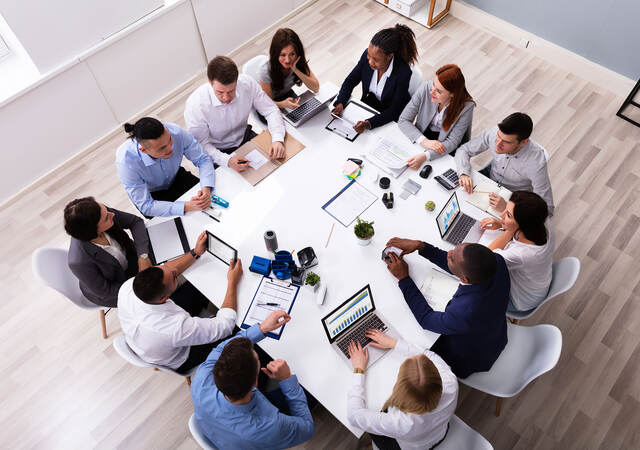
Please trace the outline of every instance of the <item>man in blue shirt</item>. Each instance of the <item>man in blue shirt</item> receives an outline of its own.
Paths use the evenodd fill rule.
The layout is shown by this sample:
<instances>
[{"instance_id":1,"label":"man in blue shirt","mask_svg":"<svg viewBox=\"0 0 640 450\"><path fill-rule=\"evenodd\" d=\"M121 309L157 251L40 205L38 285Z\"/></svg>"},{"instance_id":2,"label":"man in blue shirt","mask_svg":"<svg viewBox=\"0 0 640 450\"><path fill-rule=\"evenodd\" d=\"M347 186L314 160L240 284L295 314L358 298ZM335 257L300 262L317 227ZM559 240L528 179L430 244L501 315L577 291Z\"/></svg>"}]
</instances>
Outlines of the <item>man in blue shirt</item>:
<instances>
[{"instance_id":1,"label":"man in blue shirt","mask_svg":"<svg viewBox=\"0 0 640 450\"><path fill-rule=\"evenodd\" d=\"M263 339L265 334L278 328L291 320L289 315L280 310L272 313L261 323L240 331L233 337L225 341L213 350L205 362L201 364L192 380L191 389L195 419L206 437L219 449L280 449L295 446L310 439L314 432L313 420L302 388L284 360L274 360L261 369L258 355L253 348L253 344ZM260 370L272 379L277 380L288 405L289 415L282 413L257 388Z\"/></svg>"},{"instance_id":2,"label":"man in blue shirt","mask_svg":"<svg viewBox=\"0 0 640 450\"><path fill-rule=\"evenodd\" d=\"M209 156L204 153L199 143L187 132L175 124L168 123L164 124L156 119L145 116L133 125L126 123L124 127L130 138L118 148L116 155L116 164L118 176L131 200L141 213L148 217L159 216L182 216L185 212L201 210L209 207L215 178L213 162ZM198 178L180 166L184 155L199 168L201 190L188 201L174 201L199 182Z\"/></svg>"},{"instance_id":3,"label":"man in blue shirt","mask_svg":"<svg viewBox=\"0 0 640 450\"><path fill-rule=\"evenodd\" d=\"M459 378L465 378L475 372L488 371L497 359L507 343L506 309L509 297L510 281L508 270L504 258L482 245L473 243L463 243L456 246L452 251L446 252L422 241L396 238L392 238L386 245L402 249L402 255L418 250L419 254L444 270L460 278L460 285L443 312L434 311L409 275L407 264L402 257L390 252L390 260L387 264L390 271L399 281L399 286L407 303L416 319L423 328L441 335L430 349L441 356Z\"/></svg>"}]
</instances>

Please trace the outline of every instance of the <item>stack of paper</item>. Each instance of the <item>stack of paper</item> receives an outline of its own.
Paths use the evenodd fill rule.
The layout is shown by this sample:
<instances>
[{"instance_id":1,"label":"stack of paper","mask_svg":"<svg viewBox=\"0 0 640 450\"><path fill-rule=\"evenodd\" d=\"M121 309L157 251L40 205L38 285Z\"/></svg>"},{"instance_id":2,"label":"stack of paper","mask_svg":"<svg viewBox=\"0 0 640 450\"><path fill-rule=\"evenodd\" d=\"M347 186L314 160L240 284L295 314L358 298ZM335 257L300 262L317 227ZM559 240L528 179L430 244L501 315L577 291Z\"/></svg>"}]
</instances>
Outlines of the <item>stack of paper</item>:
<instances>
[{"instance_id":1,"label":"stack of paper","mask_svg":"<svg viewBox=\"0 0 640 450\"><path fill-rule=\"evenodd\" d=\"M459 286L459 281L452 275L446 274L439 270L432 268L422 284L420 290L433 310L443 312L454 294L457 290Z\"/></svg>"}]
</instances>

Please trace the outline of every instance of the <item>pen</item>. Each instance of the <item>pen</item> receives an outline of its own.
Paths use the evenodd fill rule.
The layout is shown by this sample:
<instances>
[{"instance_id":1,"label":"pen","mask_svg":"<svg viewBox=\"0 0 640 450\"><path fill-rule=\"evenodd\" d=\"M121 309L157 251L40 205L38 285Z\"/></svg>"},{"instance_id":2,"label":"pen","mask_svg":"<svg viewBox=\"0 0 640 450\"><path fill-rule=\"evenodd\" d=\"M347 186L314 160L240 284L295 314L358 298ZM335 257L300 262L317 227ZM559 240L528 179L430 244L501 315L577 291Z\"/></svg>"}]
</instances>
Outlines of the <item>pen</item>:
<instances>
[{"instance_id":1,"label":"pen","mask_svg":"<svg viewBox=\"0 0 640 450\"><path fill-rule=\"evenodd\" d=\"M214 220L218 222L220 222L220 220L206 212L207 211L201 211L201 212L209 217Z\"/></svg>"},{"instance_id":2,"label":"pen","mask_svg":"<svg viewBox=\"0 0 640 450\"><path fill-rule=\"evenodd\" d=\"M280 304L279 303L267 302L265 303L259 303L259 305L278 306L280 306Z\"/></svg>"},{"instance_id":3,"label":"pen","mask_svg":"<svg viewBox=\"0 0 640 450\"><path fill-rule=\"evenodd\" d=\"M332 112L331 115L331 116L335 118L343 121L348 123L349 124L353 126L355 125L354 123L340 116L339 116Z\"/></svg>"}]
</instances>

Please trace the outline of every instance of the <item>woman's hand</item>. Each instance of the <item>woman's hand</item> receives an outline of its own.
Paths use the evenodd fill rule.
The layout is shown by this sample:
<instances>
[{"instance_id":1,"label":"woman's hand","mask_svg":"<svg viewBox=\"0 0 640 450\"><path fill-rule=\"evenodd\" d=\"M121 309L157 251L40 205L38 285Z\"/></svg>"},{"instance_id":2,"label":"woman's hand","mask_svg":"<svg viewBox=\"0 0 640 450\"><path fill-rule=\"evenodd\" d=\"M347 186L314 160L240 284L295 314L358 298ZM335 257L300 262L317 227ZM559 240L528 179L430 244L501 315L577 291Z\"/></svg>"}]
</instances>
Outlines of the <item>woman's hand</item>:
<instances>
[{"instance_id":1,"label":"woman's hand","mask_svg":"<svg viewBox=\"0 0 640 450\"><path fill-rule=\"evenodd\" d=\"M390 349L395 348L398 340L391 337L385 333L377 329L370 329L365 331L365 336L373 341L368 344L374 347L382 349Z\"/></svg>"},{"instance_id":2,"label":"woman's hand","mask_svg":"<svg viewBox=\"0 0 640 450\"><path fill-rule=\"evenodd\" d=\"M297 108L299 105L300 98L298 97L294 99L293 97L290 97L277 103L280 108L287 108L292 110Z\"/></svg>"},{"instance_id":3,"label":"woman's hand","mask_svg":"<svg viewBox=\"0 0 640 450\"><path fill-rule=\"evenodd\" d=\"M482 220L480 225L483 230L497 230L501 228L502 228L502 223L498 220L494 218L486 218Z\"/></svg>"},{"instance_id":4,"label":"woman's hand","mask_svg":"<svg viewBox=\"0 0 640 450\"><path fill-rule=\"evenodd\" d=\"M369 357L367 349L361 346L360 342L351 341L348 348L351 361L353 368L356 369L365 370L367 366Z\"/></svg>"},{"instance_id":5,"label":"woman's hand","mask_svg":"<svg viewBox=\"0 0 640 450\"><path fill-rule=\"evenodd\" d=\"M416 170L426 161L427 157L425 153L421 153L410 158L407 163L409 167L415 170Z\"/></svg>"},{"instance_id":6,"label":"woman's hand","mask_svg":"<svg viewBox=\"0 0 640 450\"><path fill-rule=\"evenodd\" d=\"M447 152L443 143L437 140L430 140L425 138L421 141L420 145L426 149L432 150L440 154L444 154Z\"/></svg>"},{"instance_id":7,"label":"woman's hand","mask_svg":"<svg viewBox=\"0 0 640 450\"><path fill-rule=\"evenodd\" d=\"M332 113L338 116L341 116L344 110L344 107L342 103L338 103L334 108L332 111Z\"/></svg>"}]
</instances>

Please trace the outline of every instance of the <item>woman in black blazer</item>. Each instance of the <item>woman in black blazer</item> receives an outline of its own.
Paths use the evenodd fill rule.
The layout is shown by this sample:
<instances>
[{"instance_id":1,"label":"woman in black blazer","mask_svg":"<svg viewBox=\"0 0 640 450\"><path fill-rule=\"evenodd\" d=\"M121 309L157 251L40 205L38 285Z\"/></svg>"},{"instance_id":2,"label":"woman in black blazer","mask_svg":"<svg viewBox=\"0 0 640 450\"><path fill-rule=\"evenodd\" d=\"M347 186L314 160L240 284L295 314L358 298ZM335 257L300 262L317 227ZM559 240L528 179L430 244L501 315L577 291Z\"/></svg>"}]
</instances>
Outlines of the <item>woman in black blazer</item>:
<instances>
[{"instance_id":1,"label":"woman in black blazer","mask_svg":"<svg viewBox=\"0 0 640 450\"><path fill-rule=\"evenodd\" d=\"M79 287L86 298L97 305L112 307L117 307L118 292L123 282L151 265L148 255L149 249L148 236L142 219L132 214L109 208L95 201L94 197L85 197L70 202L64 209L64 228L71 237L68 259L69 268L79 280ZM128 236L124 229L131 229L134 241Z\"/></svg>"},{"instance_id":2,"label":"woman in black blazer","mask_svg":"<svg viewBox=\"0 0 640 450\"><path fill-rule=\"evenodd\" d=\"M410 66L416 62L418 54L413 31L405 25L397 24L392 28L384 29L376 33L358 63L344 81L334 104L334 114L341 115L354 89L361 81L363 94L361 100L379 112L366 120L357 122L353 128L359 133L397 120L410 99L408 89L412 72Z\"/></svg>"}]
</instances>

